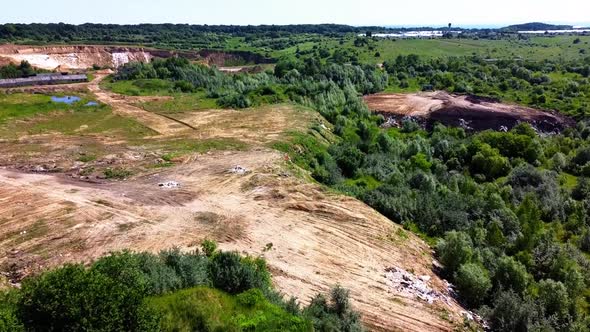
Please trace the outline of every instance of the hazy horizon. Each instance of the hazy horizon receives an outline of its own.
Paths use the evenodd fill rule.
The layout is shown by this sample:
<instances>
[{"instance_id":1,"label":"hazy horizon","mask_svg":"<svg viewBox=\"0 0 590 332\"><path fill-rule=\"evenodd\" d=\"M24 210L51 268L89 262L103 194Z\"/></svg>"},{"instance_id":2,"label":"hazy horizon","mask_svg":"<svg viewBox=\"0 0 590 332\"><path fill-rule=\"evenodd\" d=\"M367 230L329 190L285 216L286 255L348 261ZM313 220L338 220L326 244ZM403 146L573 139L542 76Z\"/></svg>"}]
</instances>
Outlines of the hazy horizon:
<instances>
[{"instance_id":1,"label":"hazy horizon","mask_svg":"<svg viewBox=\"0 0 590 332\"><path fill-rule=\"evenodd\" d=\"M19 6L4 7L0 15L0 23L67 23L74 24L93 23L116 24L165 23L222 25L255 25L312 24L329 23L362 26L418 27L423 26L440 27L452 22L454 26L471 27L496 27L531 22L574 25L590 25L587 14L590 10L590 2L578 0L564 0L557 2L546 0L526 0L520 1L498 0L493 3L481 1L451 0L445 2L429 0L413 3L378 0L353 1L349 0L330 0L326 1L300 0L294 3L288 3L284 1L254 0L246 2L237 0L220 0L210 3L196 3L190 0L170 0L165 3L154 0L131 0L125 1L103 0L100 6L86 6L75 0L56 0L49 2L38 0L29 0L26 11Z\"/></svg>"}]
</instances>

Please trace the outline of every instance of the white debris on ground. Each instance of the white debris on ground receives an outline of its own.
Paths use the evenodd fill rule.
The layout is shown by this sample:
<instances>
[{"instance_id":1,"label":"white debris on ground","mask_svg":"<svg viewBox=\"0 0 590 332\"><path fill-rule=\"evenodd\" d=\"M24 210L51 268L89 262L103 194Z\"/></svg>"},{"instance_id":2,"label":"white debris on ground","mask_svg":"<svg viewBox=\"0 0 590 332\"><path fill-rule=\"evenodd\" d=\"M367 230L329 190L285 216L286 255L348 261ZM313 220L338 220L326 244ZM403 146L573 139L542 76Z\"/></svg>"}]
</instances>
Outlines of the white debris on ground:
<instances>
[{"instance_id":1,"label":"white debris on ground","mask_svg":"<svg viewBox=\"0 0 590 332\"><path fill-rule=\"evenodd\" d=\"M385 270L386 284L396 293L403 296L416 297L431 304L437 301L441 301L447 304L451 304L453 298L457 296L456 292L453 285L444 280L448 295L430 288L431 277L427 275L417 276L412 273L397 267L392 267ZM489 328L487 324L483 318L475 313L470 311L462 311L461 314L465 319L476 322L486 330Z\"/></svg>"},{"instance_id":2,"label":"white debris on ground","mask_svg":"<svg viewBox=\"0 0 590 332\"><path fill-rule=\"evenodd\" d=\"M480 325L484 330L485 331L489 331L490 327L488 323L479 315L471 311L461 311L461 316L468 320L469 321L474 321Z\"/></svg>"},{"instance_id":3,"label":"white debris on ground","mask_svg":"<svg viewBox=\"0 0 590 332\"><path fill-rule=\"evenodd\" d=\"M387 121L380 126L385 129L390 128L395 128L399 127L399 122L395 119L393 117L389 117L385 120Z\"/></svg>"},{"instance_id":4,"label":"white debris on ground","mask_svg":"<svg viewBox=\"0 0 590 332\"><path fill-rule=\"evenodd\" d=\"M451 304L451 297L448 295L432 289L429 284L431 280L431 277L427 275L417 276L412 273L397 267L392 267L387 269L385 274L386 282L394 292L407 296L414 296L431 304L435 301L439 300L447 304ZM448 284L447 289L451 290L453 286ZM448 294L452 296L452 292Z\"/></svg>"},{"instance_id":5,"label":"white debris on ground","mask_svg":"<svg viewBox=\"0 0 590 332\"><path fill-rule=\"evenodd\" d=\"M245 174L249 171L247 169L239 165L237 165L229 169L229 172L235 174Z\"/></svg>"},{"instance_id":6,"label":"white debris on ground","mask_svg":"<svg viewBox=\"0 0 590 332\"><path fill-rule=\"evenodd\" d=\"M431 277L425 275L419 277L405 270L395 267L386 269L385 275L386 283L396 292L408 296L415 296L429 303L432 303L436 300L445 298L444 295L432 289L429 285Z\"/></svg>"},{"instance_id":7,"label":"white debris on ground","mask_svg":"<svg viewBox=\"0 0 590 332\"><path fill-rule=\"evenodd\" d=\"M176 188L180 187L180 183L179 183L175 181L166 181L168 182L159 183L158 186L164 188Z\"/></svg>"}]
</instances>

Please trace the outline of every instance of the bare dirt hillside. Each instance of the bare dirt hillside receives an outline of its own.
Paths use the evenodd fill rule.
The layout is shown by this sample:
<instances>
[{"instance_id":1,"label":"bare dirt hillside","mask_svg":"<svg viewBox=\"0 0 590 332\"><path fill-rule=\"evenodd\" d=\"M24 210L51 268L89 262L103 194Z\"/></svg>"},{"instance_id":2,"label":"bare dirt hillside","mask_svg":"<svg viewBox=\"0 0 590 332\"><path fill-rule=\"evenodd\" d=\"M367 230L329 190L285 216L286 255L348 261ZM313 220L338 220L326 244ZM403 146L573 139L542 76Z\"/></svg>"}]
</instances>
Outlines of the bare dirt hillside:
<instances>
[{"instance_id":1,"label":"bare dirt hillside","mask_svg":"<svg viewBox=\"0 0 590 332\"><path fill-rule=\"evenodd\" d=\"M154 58L168 58L174 56L178 56L192 60L211 66L242 66L239 70L257 72L262 71L263 67L253 66L257 64L271 64L273 60L252 52L242 51L224 51L203 49L199 51L173 51L149 48L120 46L84 45L58 45L36 46L5 44L0 46L0 65L11 63L17 64L24 60L29 62L34 67L47 70L76 71L89 69L96 65L105 68L117 68L129 62L149 62Z\"/></svg>"},{"instance_id":2,"label":"bare dirt hillside","mask_svg":"<svg viewBox=\"0 0 590 332\"><path fill-rule=\"evenodd\" d=\"M499 130L504 128L510 129L520 122L528 122L541 131L546 132L558 132L575 123L570 119L564 116L527 107L502 103L492 99L474 96L450 94L442 91L411 94L388 94L384 93L366 96L365 100L372 111L396 118L410 117L425 121L430 126L436 122L440 122L447 125L462 126L467 129L478 130L492 129Z\"/></svg>"},{"instance_id":3,"label":"bare dirt hillside","mask_svg":"<svg viewBox=\"0 0 590 332\"><path fill-rule=\"evenodd\" d=\"M132 61L141 62L149 62L154 57L149 51L141 48L97 46L30 46L0 45L0 63L5 62L19 63L24 60L29 62L32 66L43 69L50 70L80 70L92 68L94 64L103 67L111 67L115 68Z\"/></svg>"},{"instance_id":4,"label":"bare dirt hillside","mask_svg":"<svg viewBox=\"0 0 590 332\"><path fill-rule=\"evenodd\" d=\"M182 124L132 105L136 101L101 90L97 80L88 86L100 101L110 104L115 113L136 119L156 132L155 140L179 137L230 138L244 140L250 146L244 151L223 151L187 155L174 167L150 170L123 181L84 182L70 178L64 173L42 174L17 171L18 165L0 160L5 166L0 171L0 271L15 282L32 273L68 262L89 262L111 251L124 249L156 251L177 246L185 250L195 249L204 238L218 240L222 249L264 256L267 260L277 288L288 296L295 296L305 303L315 294L338 284L350 289L354 307L360 310L368 329L376 331L452 331L463 323L463 309L451 298L446 283L433 273L432 251L424 242L357 200L337 194L309 181L284 155L265 147L282 132L299 126L283 116L291 110L284 109L238 114L230 110L188 112L181 116ZM86 137L50 135L42 137L22 137L17 140L42 139L49 145L60 142L64 148L44 149L46 158L51 158L62 150L86 144L86 139L99 140L97 136ZM107 138L99 138L116 149L124 149L125 142L109 142ZM158 184L175 180L181 187L165 188ZM4 147L16 141L0 141L0 151L8 150ZM391 271L405 270L403 279Z\"/></svg>"}]
</instances>

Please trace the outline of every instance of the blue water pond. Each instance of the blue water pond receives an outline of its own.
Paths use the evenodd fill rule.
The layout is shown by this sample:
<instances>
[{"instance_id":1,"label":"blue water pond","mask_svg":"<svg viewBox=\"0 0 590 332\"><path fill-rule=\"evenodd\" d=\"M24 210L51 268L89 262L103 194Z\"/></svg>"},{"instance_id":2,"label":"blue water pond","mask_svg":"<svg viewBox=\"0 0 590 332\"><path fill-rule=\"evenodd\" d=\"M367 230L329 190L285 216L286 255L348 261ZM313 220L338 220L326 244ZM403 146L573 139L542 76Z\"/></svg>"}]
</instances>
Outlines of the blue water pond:
<instances>
[{"instance_id":1,"label":"blue water pond","mask_svg":"<svg viewBox=\"0 0 590 332\"><path fill-rule=\"evenodd\" d=\"M93 101L91 101L86 104L84 105L87 106L98 106L98 103Z\"/></svg>"},{"instance_id":2,"label":"blue water pond","mask_svg":"<svg viewBox=\"0 0 590 332\"><path fill-rule=\"evenodd\" d=\"M64 97L51 96L51 99L53 102L60 103L72 104L81 100L81 98L76 96L62 96Z\"/></svg>"}]
</instances>

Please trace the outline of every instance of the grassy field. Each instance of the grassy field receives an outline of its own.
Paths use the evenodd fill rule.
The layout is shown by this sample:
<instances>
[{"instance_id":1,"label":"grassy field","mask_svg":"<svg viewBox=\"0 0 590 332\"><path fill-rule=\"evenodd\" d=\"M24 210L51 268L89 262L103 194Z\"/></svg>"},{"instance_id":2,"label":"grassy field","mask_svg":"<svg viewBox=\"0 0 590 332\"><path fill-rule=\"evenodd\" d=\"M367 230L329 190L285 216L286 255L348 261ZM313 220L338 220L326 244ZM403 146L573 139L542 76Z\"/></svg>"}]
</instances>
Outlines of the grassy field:
<instances>
[{"instance_id":1,"label":"grassy field","mask_svg":"<svg viewBox=\"0 0 590 332\"><path fill-rule=\"evenodd\" d=\"M215 99L207 98L205 91L191 94L183 93L179 93L169 94L174 98L170 100L164 100L145 102L138 105L148 111L166 114L180 113L199 110L217 109L219 108Z\"/></svg>"},{"instance_id":2,"label":"grassy field","mask_svg":"<svg viewBox=\"0 0 590 332\"><path fill-rule=\"evenodd\" d=\"M395 58L399 55L415 54L428 58L450 56L467 56L476 55L488 58L507 59L521 58L528 60L573 60L587 53L590 57L590 36L556 36L550 37L540 36L522 40L516 39L489 40L485 39L385 39L376 38L371 39L367 45L360 47L354 46L355 37L348 36L341 46L340 39L328 38L324 37L320 42L304 42L285 49L270 51L272 56L278 58L286 56L294 56L297 49L301 51L308 51L315 47L326 48L332 52L336 49L344 47L358 53L359 60L362 62L381 63L386 60ZM574 44L575 38L580 38L580 43ZM253 50L249 46L243 49Z\"/></svg>"},{"instance_id":3,"label":"grassy field","mask_svg":"<svg viewBox=\"0 0 590 332\"><path fill-rule=\"evenodd\" d=\"M81 135L102 133L106 135L112 135L128 139L139 138L155 134L152 130L148 129L132 119L113 114L109 106L102 104L95 106L85 106L87 102L94 100L88 95L78 95L81 100L70 105L52 102L50 96L33 94L13 94L11 95L0 95L0 137L12 138L24 135L33 135L51 133L59 133L67 135Z\"/></svg>"},{"instance_id":4,"label":"grassy field","mask_svg":"<svg viewBox=\"0 0 590 332\"><path fill-rule=\"evenodd\" d=\"M110 90L116 93L131 96L151 96L158 95L156 96L169 95L173 87L173 85L170 81L155 79L143 79L131 81L112 81L109 77L101 82L101 87L104 89Z\"/></svg>"},{"instance_id":5,"label":"grassy field","mask_svg":"<svg viewBox=\"0 0 590 332\"><path fill-rule=\"evenodd\" d=\"M57 103L52 101L50 95L25 94L19 93L17 94L0 94L0 123L5 123L10 119L24 118L39 114L46 114L55 111L64 111L68 110L77 111L91 109L96 107L90 107L84 105L90 101L94 101L89 96L85 95L75 95L81 98L81 100L70 105L63 103ZM97 107L103 109L102 106Z\"/></svg>"}]
</instances>

